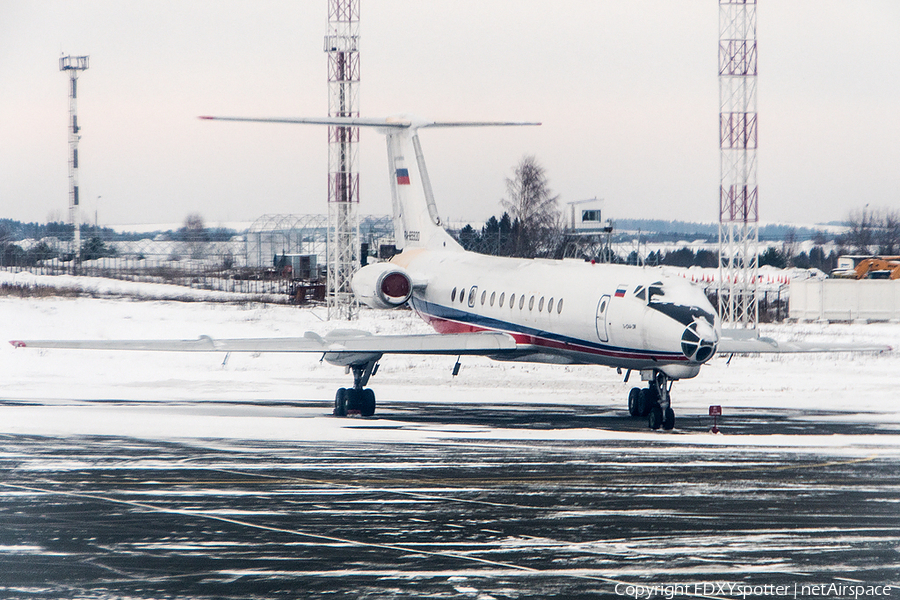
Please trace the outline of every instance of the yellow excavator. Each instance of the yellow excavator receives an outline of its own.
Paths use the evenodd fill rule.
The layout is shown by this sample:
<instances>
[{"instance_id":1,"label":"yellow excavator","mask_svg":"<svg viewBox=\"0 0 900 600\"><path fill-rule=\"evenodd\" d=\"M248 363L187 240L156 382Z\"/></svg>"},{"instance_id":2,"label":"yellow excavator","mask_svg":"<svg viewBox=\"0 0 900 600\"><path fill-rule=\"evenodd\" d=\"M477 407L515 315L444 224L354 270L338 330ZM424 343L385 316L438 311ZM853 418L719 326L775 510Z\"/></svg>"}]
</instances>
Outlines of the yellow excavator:
<instances>
[{"instance_id":1,"label":"yellow excavator","mask_svg":"<svg viewBox=\"0 0 900 600\"><path fill-rule=\"evenodd\" d=\"M876 279L888 279L895 280L900 279L900 256L888 256L871 258L860 261L854 269L856 280L869 278Z\"/></svg>"}]
</instances>

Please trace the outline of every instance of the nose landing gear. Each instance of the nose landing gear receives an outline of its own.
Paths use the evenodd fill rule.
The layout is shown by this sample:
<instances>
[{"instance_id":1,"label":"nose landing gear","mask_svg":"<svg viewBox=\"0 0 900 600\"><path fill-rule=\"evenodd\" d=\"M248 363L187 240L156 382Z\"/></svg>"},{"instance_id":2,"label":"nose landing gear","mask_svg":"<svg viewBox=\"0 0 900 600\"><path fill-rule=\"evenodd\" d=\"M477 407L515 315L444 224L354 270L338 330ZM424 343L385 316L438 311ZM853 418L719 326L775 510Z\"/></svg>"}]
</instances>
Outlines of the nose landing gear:
<instances>
[{"instance_id":1,"label":"nose landing gear","mask_svg":"<svg viewBox=\"0 0 900 600\"><path fill-rule=\"evenodd\" d=\"M670 405L670 394L672 383L668 376L660 371L654 371L646 389L632 388L629 392L628 403L629 412L632 417L647 417L649 427L654 430L662 429L669 430L674 429L675 417L674 412Z\"/></svg>"}]
</instances>

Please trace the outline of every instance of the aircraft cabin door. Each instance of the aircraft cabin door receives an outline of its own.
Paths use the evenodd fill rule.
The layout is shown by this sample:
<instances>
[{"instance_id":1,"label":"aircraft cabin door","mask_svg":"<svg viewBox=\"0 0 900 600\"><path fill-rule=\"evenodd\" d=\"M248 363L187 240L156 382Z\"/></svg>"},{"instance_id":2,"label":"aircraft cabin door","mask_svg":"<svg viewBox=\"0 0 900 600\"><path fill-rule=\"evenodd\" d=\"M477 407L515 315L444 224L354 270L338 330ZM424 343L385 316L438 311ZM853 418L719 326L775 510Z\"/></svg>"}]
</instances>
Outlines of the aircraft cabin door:
<instances>
[{"instance_id":1,"label":"aircraft cabin door","mask_svg":"<svg viewBox=\"0 0 900 600\"><path fill-rule=\"evenodd\" d=\"M607 313L610 302L610 295L603 295L599 301L596 316L596 331L601 342L608 342L607 323Z\"/></svg>"}]
</instances>

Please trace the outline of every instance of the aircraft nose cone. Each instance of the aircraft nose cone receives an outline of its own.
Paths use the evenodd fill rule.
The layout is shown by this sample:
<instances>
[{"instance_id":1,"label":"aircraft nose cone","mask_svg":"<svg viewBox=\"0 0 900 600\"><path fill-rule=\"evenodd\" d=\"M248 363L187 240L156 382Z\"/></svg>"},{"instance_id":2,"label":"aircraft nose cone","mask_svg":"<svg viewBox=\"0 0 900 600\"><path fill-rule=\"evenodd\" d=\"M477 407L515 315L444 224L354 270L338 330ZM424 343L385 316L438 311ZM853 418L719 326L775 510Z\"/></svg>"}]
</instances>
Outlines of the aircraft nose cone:
<instances>
[{"instance_id":1,"label":"aircraft nose cone","mask_svg":"<svg viewBox=\"0 0 900 600\"><path fill-rule=\"evenodd\" d=\"M715 353L718 340L718 336L714 328L706 322L702 320L697 320L689 325L685 330L682 336L682 352L688 359L700 363L707 362Z\"/></svg>"},{"instance_id":2,"label":"aircraft nose cone","mask_svg":"<svg viewBox=\"0 0 900 600\"><path fill-rule=\"evenodd\" d=\"M701 320L696 322L696 331L703 341L707 341L713 344L717 344L718 340L718 336L713 326L705 321Z\"/></svg>"}]
</instances>

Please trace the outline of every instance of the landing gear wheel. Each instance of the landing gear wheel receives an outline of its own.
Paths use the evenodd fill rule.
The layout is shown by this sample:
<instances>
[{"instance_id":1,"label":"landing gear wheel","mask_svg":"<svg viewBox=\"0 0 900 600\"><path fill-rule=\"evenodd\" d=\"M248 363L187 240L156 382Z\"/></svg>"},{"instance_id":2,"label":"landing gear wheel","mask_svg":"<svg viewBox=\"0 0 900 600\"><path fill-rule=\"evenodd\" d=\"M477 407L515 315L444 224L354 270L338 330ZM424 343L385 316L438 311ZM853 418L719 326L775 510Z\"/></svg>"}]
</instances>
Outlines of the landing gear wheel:
<instances>
[{"instance_id":1,"label":"landing gear wheel","mask_svg":"<svg viewBox=\"0 0 900 600\"><path fill-rule=\"evenodd\" d=\"M649 427L653 430L658 430L662 426L663 422L663 412L661 408L657 403L651 409L649 413Z\"/></svg>"},{"instance_id":2,"label":"landing gear wheel","mask_svg":"<svg viewBox=\"0 0 900 600\"><path fill-rule=\"evenodd\" d=\"M651 388L646 388L639 390L639 394L637 399L636 406L638 412L636 416L642 417L646 417L649 415L652 408L657 403L656 396Z\"/></svg>"},{"instance_id":3,"label":"landing gear wheel","mask_svg":"<svg viewBox=\"0 0 900 600\"><path fill-rule=\"evenodd\" d=\"M640 417L639 404L639 397L641 392L640 388L635 387L630 390L628 397L628 406L629 414L633 417Z\"/></svg>"},{"instance_id":4,"label":"landing gear wheel","mask_svg":"<svg viewBox=\"0 0 900 600\"><path fill-rule=\"evenodd\" d=\"M347 415L348 393L350 391L345 388L338 389L336 394L333 414L335 416L344 417Z\"/></svg>"},{"instance_id":5,"label":"landing gear wheel","mask_svg":"<svg viewBox=\"0 0 900 600\"><path fill-rule=\"evenodd\" d=\"M666 430L670 430L674 428L675 420L675 416L674 412L670 406L663 411L662 429Z\"/></svg>"},{"instance_id":6,"label":"landing gear wheel","mask_svg":"<svg viewBox=\"0 0 900 600\"><path fill-rule=\"evenodd\" d=\"M346 406L348 414L355 413L361 413L362 397L362 389L351 389L347 388L347 402Z\"/></svg>"},{"instance_id":7,"label":"landing gear wheel","mask_svg":"<svg viewBox=\"0 0 900 600\"><path fill-rule=\"evenodd\" d=\"M361 392L360 411L362 416L367 417L374 415L376 407L375 393L370 389L363 389Z\"/></svg>"}]
</instances>

